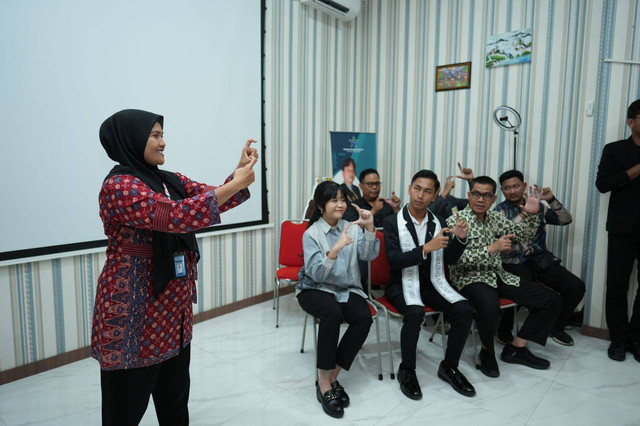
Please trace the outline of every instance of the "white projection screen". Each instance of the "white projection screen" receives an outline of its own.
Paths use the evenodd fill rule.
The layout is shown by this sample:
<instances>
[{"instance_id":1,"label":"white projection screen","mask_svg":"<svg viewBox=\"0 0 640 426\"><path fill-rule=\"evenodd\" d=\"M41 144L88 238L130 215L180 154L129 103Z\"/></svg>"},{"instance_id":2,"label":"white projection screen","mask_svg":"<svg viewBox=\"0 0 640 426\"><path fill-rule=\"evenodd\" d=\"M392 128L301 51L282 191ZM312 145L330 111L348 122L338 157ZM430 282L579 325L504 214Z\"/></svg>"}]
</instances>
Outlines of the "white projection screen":
<instances>
[{"instance_id":1,"label":"white projection screen","mask_svg":"<svg viewBox=\"0 0 640 426\"><path fill-rule=\"evenodd\" d=\"M262 2L258 0L56 0L0 1L0 99L0 191L2 202L1 212L0 261L79 250L107 245L99 217L98 194L104 177L115 164L107 156L99 142L98 133L100 124L113 113L126 108L145 109L164 116L166 149L163 169L180 172L197 181L218 186L232 173L240 157L241 149L248 137L258 139L257 149L262 153ZM251 199L239 207L222 215L222 229L268 223L263 158L255 166L256 181L251 187Z\"/></svg>"}]
</instances>

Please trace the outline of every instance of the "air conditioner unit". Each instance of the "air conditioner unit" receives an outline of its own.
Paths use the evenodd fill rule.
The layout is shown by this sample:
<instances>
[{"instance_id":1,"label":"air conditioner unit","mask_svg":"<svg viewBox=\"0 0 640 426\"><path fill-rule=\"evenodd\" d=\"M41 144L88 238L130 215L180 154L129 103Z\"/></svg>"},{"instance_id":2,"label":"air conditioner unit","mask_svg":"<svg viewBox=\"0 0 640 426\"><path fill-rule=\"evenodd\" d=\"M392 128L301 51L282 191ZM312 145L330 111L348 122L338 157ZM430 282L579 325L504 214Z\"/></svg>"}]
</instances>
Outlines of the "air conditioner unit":
<instances>
[{"instance_id":1,"label":"air conditioner unit","mask_svg":"<svg viewBox=\"0 0 640 426\"><path fill-rule=\"evenodd\" d=\"M361 0L300 0L301 4L318 9L319 10L341 20L353 20L359 13Z\"/></svg>"}]
</instances>

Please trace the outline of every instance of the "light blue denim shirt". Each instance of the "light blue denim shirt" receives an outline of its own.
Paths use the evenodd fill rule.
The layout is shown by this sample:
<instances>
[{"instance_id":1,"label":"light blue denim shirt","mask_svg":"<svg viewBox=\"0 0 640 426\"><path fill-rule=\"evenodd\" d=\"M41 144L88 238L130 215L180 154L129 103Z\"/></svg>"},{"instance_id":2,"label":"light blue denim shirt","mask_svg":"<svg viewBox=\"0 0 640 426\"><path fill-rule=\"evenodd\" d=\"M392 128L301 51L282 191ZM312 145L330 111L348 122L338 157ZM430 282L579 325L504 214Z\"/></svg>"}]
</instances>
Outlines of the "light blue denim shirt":
<instances>
[{"instance_id":1,"label":"light blue denim shirt","mask_svg":"<svg viewBox=\"0 0 640 426\"><path fill-rule=\"evenodd\" d=\"M314 289L329 292L334 294L338 303L346 303L350 292L356 293L366 299L367 297L362 288L358 262L358 258L365 261L373 260L378 256L380 243L375 237L375 232L364 231L357 225L350 226L347 232L353 238L353 243L343 248L336 259L329 259L327 253L336 243L348 222L344 220L339 220L336 227L332 227L321 217L319 220L306 230L303 236L304 264L299 273L300 282L296 287L296 293L308 289Z\"/></svg>"}]
</instances>

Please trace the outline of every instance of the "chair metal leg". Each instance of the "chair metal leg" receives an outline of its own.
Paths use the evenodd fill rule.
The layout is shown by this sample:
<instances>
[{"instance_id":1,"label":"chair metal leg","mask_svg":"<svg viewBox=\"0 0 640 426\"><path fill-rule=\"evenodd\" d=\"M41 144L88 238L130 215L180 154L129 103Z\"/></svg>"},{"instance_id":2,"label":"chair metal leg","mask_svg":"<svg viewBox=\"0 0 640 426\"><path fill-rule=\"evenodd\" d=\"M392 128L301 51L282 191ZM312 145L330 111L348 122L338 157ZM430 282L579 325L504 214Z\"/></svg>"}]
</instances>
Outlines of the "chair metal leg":
<instances>
[{"instance_id":1,"label":"chair metal leg","mask_svg":"<svg viewBox=\"0 0 640 426\"><path fill-rule=\"evenodd\" d=\"M316 361L318 356L317 343L317 332L316 328L317 324L319 321L317 318L313 317L313 323L314 343L314 348L316 355ZM319 379L318 370L317 365L317 361L315 370L316 374L316 383Z\"/></svg>"},{"instance_id":2,"label":"chair metal leg","mask_svg":"<svg viewBox=\"0 0 640 426\"><path fill-rule=\"evenodd\" d=\"M280 327L279 326L279 297L280 287L280 283L278 280L276 287L276 301L275 299L276 307L276 328Z\"/></svg>"},{"instance_id":3,"label":"chair metal leg","mask_svg":"<svg viewBox=\"0 0 640 426\"><path fill-rule=\"evenodd\" d=\"M388 352L390 367L390 376L393 381L395 378L395 372L393 362L393 357L391 345L390 331L389 322L389 315L388 310L387 312L385 308L385 314L386 330L387 334Z\"/></svg>"},{"instance_id":4,"label":"chair metal leg","mask_svg":"<svg viewBox=\"0 0 640 426\"><path fill-rule=\"evenodd\" d=\"M377 351L378 361L379 373L378 378L379 380L383 380L382 366L381 355L380 339L379 322L378 316L376 316L375 319L376 334L377 344Z\"/></svg>"},{"instance_id":5,"label":"chair metal leg","mask_svg":"<svg viewBox=\"0 0 640 426\"><path fill-rule=\"evenodd\" d=\"M475 358L476 369L480 369L480 365L479 358L476 341L476 326L475 319L473 319L471 329L474 351L474 360Z\"/></svg>"},{"instance_id":6,"label":"chair metal leg","mask_svg":"<svg viewBox=\"0 0 640 426\"><path fill-rule=\"evenodd\" d=\"M275 278L275 283L273 291L273 308L275 311L276 307L276 300L277 294L278 280L279 279Z\"/></svg>"},{"instance_id":7,"label":"chair metal leg","mask_svg":"<svg viewBox=\"0 0 640 426\"><path fill-rule=\"evenodd\" d=\"M302 340L301 344L300 353L304 353L304 346L306 333L307 321L308 315L309 314L305 313L303 328Z\"/></svg>"}]
</instances>

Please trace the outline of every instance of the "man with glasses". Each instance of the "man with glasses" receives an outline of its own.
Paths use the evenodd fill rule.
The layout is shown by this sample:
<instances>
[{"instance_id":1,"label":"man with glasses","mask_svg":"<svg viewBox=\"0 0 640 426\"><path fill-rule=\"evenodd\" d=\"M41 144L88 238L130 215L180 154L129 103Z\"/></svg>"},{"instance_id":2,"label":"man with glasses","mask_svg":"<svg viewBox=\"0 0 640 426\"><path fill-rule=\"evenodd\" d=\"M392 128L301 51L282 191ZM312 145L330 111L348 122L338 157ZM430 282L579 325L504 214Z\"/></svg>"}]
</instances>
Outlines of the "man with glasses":
<instances>
[{"instance_id":1,"label":"man with glasses","mask_svg":"<svg viewBox=\"0 0 640 426\"><path fill-rule=\"evenodd\" d=\"M572 216L554 196L550 188L546 187L541 189L534 185L535 191L540 194L540 199L546 202L548 206L541 203L537 215L540 219L540 224L536 230L534 238L529 242L516 242L512 244L511 250L502 254L503 269L520 277L526 277L532 281L539 281L558 292L563 299L562 308L550 333L550 337L557 343L567 346L572 346L574 342L571 336L563 330L568 323L573 312L582 299L585 292L585 285L582 280L560 265L560 259L554 256L547 248L545 243L546 237L545 224L557 225L561 226L572 223ZM517 223L523 221L522 207L525 203L525 192L527 185L521 172L517 170L510 170L503 173L499 179L502 192L506 200L496 206L495 210L504 215L508 219ZM512 341L513 311L504 315L497 334L497 339L499 343L505 344Z\"/></svg>"},{"instance_id":2,"label":"man with glasses","mask_svg":"<svg viewBox=\"0 0 640 426\"><path fill-rule=\"evenodd\" d=\"M401 200L394 192L391 192L391 198L386 198L380 197L381 189L381 183L379 173L374 169L370 168L362 171L359 176L360 186L362 193L362 198L355 200L351 203L356 205L362 209L370 210L374 217L374 226L377 228L382 228L385 218L399 211ZM343 218L348 221L353 221L358 219L359 215L355 208L350 205L344 214Z\"/></svg>"},{"instance_id":3,"label":"man with glasses","mask_svg":"<svg viewBox=\"0 0 640 426\"><path fill-rule=\"evenodd\" d=\"M629 281L635 259L638 259L638 280L640 280L640 98L628 107L626 124L632 130L629 138L605 145L597 172L596 187L602 194L611 191L606 226L608 233L608 249L606 295L606 319L610 334L611 343L608 349L608 358L618 361L624 361L628 350L633 355L636 361L640 362L640 291L637 292L630 320L628 312L628 299Z\"/></svg>"},{"instance_id":4,"label":"man with glasses","mask_svg":"<svg viewBox=\"0 0 640 426\"><path fill-rule=\"evenodd\" d=\"M497 183L488 176L480 176L472 179L468 195L469 205L460 212L460 219L468 224L469 228L467 247L457 263L450 267L451 279L461 293L476 310L476 319L482 347L480 354L480 370L489 377L498 377L500 373L495 357L494 346L494 339L501 317L499 297L507 298L529 309L530 313L513 341L507 344L501 354L501 358L504 362L523 365L537 369L547 369L550 365L549 361L532 354L527 347L529 340L544 346L550 330L561 308L561 299L553 290L538 285L526 278L521 278L503 270L500 253L511 248L513 239L520 241L531 241L540 222L538 215L539 200L531 187L523 209L523 222L517 223L509 220L499 213L489 210L496 200ZM452 215L447 221L449 227L455 226L456 218Z\"/></svg>"}]
</instances>

